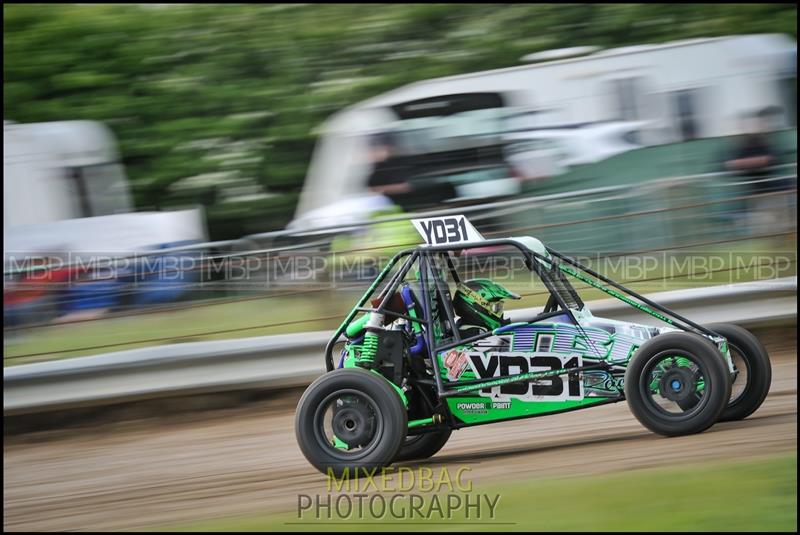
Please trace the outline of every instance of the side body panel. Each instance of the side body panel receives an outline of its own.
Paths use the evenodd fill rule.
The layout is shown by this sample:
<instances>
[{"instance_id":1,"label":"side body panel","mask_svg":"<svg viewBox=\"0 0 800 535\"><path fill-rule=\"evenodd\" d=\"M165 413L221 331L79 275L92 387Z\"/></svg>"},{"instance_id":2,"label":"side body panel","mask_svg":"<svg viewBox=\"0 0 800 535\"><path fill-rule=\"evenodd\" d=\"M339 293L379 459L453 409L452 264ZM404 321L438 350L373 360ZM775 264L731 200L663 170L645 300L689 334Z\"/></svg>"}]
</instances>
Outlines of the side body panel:
<instances>
[{"instance_id":1,"label":"side body panel","mask_svg":"<svg viewBox=\"0 0 800 535\"><path fill-rule=\"evenodd\" d=\"M593 317L580 326L571 322L569 316L565 314L542 322L517 325L508 331L490 338L439 353L440 367L444 381L460 381L483 379L532 372L583 367L605 362L611 365L610 370L592 370L525 383L515 383L489 388L463 396L446 398L449 409L456 419L466 424L474 424L537 415L549 414L622 399L625 366L635 352L643 343L664 330L652 327L608 321Z\"/></svg>"}]
</instances>

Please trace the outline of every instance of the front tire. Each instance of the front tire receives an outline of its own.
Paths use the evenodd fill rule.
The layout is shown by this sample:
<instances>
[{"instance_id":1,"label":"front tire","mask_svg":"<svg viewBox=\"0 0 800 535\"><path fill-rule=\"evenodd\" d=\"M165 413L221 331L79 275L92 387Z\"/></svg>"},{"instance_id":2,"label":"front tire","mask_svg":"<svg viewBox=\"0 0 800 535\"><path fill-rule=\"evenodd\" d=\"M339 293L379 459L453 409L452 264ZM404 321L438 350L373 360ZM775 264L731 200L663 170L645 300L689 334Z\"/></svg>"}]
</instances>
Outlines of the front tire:
<instances>
[{"instance_id":1,"label":"front tire","mask_svg":"<svg viewBox=\"0 0 800 535\"><path fill-rule=\"evenodd\" d=\"M301 450L308 461L323 474L331 473L339 479L346 474L350 477L357 477L367 470L388 466L396 456L406 437L407 425L406 409L399 395L386 379L374 373L358 368L337 369L320 377L309 386L299 401L295 422L296 437Z\"/></svg>"},{"instance_id":2,"label":"front tire","mask_svg":"<svg viewBox=\"0 0 800 535\"><path fill-rule=\"evenodd\" d=\"M750 332L736 325L730 324L712 324L705 327L727 339L734 365L739 371L732 384L732 394L726 407L718 421L734 421L741 420L749 416L759 408L765 399L769 391L771 383L771 365L767 351L757 338Z\"/></svg>"},{"instance_id":3,"label":"front tire","mask_svg":"<svg viewBox=\"0 0 800 535\"><path fill-rule=\"evenodd\" d=\"M655 433L665 436L675 436L699 433L711 427L718 419L726 407L730 397L731 387L727 365L716 347L708 340L696 334L683 332L661 334L643 344L633 356L626 370L624 389L629 408L640 423ZM685 408L685 401L696 395L698 400L689 408Z\"/></svg>"}]
</instances>

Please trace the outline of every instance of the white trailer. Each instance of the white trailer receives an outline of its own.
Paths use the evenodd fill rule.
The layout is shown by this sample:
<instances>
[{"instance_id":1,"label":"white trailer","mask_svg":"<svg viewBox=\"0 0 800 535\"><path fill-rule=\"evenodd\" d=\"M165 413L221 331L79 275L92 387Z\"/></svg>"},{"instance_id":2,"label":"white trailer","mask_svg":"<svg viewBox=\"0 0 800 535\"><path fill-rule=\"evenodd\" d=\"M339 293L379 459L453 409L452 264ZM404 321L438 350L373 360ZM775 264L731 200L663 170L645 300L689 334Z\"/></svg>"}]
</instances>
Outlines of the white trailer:
<instances>
[{"instance_id":1,"label":"white trailer","mask_svg":"<svg viewBox=\"0 0 800 535\"><path fill-rule=\"evenodd\" d=\"M109 129L100 123L89 121L74 121L22 124L5 121L4 129L4 231L20 226L47 223L68 219L132 211L132 202L123 169L120 165L113 135Z\"/></svg>"},{"instance_id":2,"label":"white trailer","mask_svg":"<svg viewBox=\"0 0 800 535\"><path fill-rule=\"evenodd\" d=\"M127 179L121 164L114 135L105 125L92 121L62 121L57 122L22 124L4 121L4 299L13 304L18 288L16 281L30 266L57 265L107 266L111 259L183 245L208 241L202 210L198 208L165 212L135 212ZM185 286L177 284L161 284L162 280L175 280L175 271L157 270L147 274L143 280L151 284L139 284L135 292L124 289L124 281L117 279L107 280L109 273L91 267L80 270L79 282L66 288L52 288L40 297L4 307L4 318L15 324L44 321L56 315L95 313L126 301L134 305L173 301L185 293ZM183 278L190 283L196 276L190 273Z\"/></svg>"},{"instance_id":3,"label":"white trailer","mask_svg":"<svg viewBox=\"0 0 800 535\"><path fill-rule=\"evenodd\" d=\"M135 212L128 182L120 162L115 138L110 129L101 123L92 121L68 121L21 124L4 121L4 250L6 258L10 255L22 256L43 253L96 253L121 254L163 247L171 243L206 241L206 233L201 210L196 209L173 212Z\"/></svg>"},{"instance_id":4,"label":"white trailer","mask_svg":"<svg viewBox=\"0 0 800 535\"><path fill-rule=\"evenodd\" d=\"M526 114L522 130L564 129L578 124L593 125L608 122L637 122L643 125L635 130L636 144L651 145L742 133L744 114L772 107L784 110L784 127L796 128L796 40L784 35L762 34L686 40L657 45L647 45L610 49L582 56L483 72L433 79L410 84L342 110L323 124L295 216L296 223L345 198L365 195L370 170L366 133L384 128L408 117L436 116L436 106L447 106L447 100L468 94L497 96L500 106L520 110Z\"/></svg>"}]
</instances>

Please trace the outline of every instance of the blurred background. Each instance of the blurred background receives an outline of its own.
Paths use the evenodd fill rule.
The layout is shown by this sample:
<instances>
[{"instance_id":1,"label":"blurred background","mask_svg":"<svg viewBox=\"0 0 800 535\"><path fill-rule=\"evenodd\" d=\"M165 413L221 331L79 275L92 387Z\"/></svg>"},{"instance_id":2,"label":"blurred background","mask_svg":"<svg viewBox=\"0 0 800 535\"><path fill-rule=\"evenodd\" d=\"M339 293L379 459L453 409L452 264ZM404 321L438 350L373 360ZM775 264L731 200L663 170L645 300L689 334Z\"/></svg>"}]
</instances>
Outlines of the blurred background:
<instances>
[{"instance_id":1,"label":"blurred background","mask_svg":"<svg viewBox=\"0 0 800 535\"><path fill-rule=\"evenodd\" d=\"M266 4L77 4L69 5L5 4L4 13L4 363L5 367L183 343L330 330L339 322L393 253L421 240L407 220L413 214L464 213L485 236L532 235L642 293L796 276L797 14L795 4L614 5L610 4ZM520 307L542 305L545 297L511 274L509 286L523 294ZM587 301L603 295L583 287ZM648 270L630 271L648 260Z\"/></svg>"},{"instance_id":2,"label":"blurred background","mask_svg":"<svg viewBox=\"0 0 800 535\"><path fill-rule=\"evenodd\" d=\"M353 298L331 293L332 281L362 289L389 254L419 239L405 219L409 213L455 210L465 213L485 235L533 234L552 246L575 255L633 256L677 250L756 256L796 251L796 8L790 5L517 5L372 5L140 5L10 5L4 8L4 314L6 362L14 363L168 342L330 327ZM723 264L719 282L761 277L752 270L742 274ZM680 274L668 284L689 285L693 274ZM781 275L795 274L791 256Z\"/></svg>"}]
</instances>

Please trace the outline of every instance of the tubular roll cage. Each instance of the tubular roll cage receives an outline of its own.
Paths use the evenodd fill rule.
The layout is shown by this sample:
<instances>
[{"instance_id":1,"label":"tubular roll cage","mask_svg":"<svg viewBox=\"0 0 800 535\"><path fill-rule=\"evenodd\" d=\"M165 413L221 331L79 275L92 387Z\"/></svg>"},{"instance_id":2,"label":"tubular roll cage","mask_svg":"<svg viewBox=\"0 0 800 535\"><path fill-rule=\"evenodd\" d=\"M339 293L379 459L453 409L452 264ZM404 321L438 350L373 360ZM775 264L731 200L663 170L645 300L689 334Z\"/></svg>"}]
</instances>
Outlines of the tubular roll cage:
<instances>
[{"instance_id":1,"label":"tubular roll cage","mask_svg":"<svg viewBox=\"0 0 800 535\"><path fill-rule=\"evenodd\" d=\"M563 375L585 371L610 368L614 365L604 362L574 368L444 383L441 376L437 355L442 351L493 336L507 326L467 338L460 337L448 299L442 296L446 282L434 280L432 289L428 269L437 254L496 246L510 246L516 248L525 258L526 266L540 278L550 293L549 303L557 304L560 312L568 314L576 326L581 326L565 299L564 291L583 308L583 304L570 284L560 288L565 273L683 331L694 332L716 339L719 335L613 281L567 256L547 247L547 252L554 258L548 258L528 248L517 240L505 238L453 245L422 245L400 251L389 261L330 339L325 350L325 364L328 372L335 370L332 355L334 346L359 312L375 312L424 325L424 340L429 351L435 379L414 379L419 384L435 385L440 398L462 395L491 386L538 380L550 376ZM415 318L386 309L390 300L416 261L420 262L420 281L422 296L423 318ZM452 328L454 340L436 346L434 342L434 319L431 313L432 290L437 294L447 319ZM376 308L363 307L394 266L405 257L405 262L391 278L378 297L380 304ZM443 255L454 282L460 282L460 278L449 254ZM547 305L542 316L552 311Z\"/></svg>"}]
</instances>

